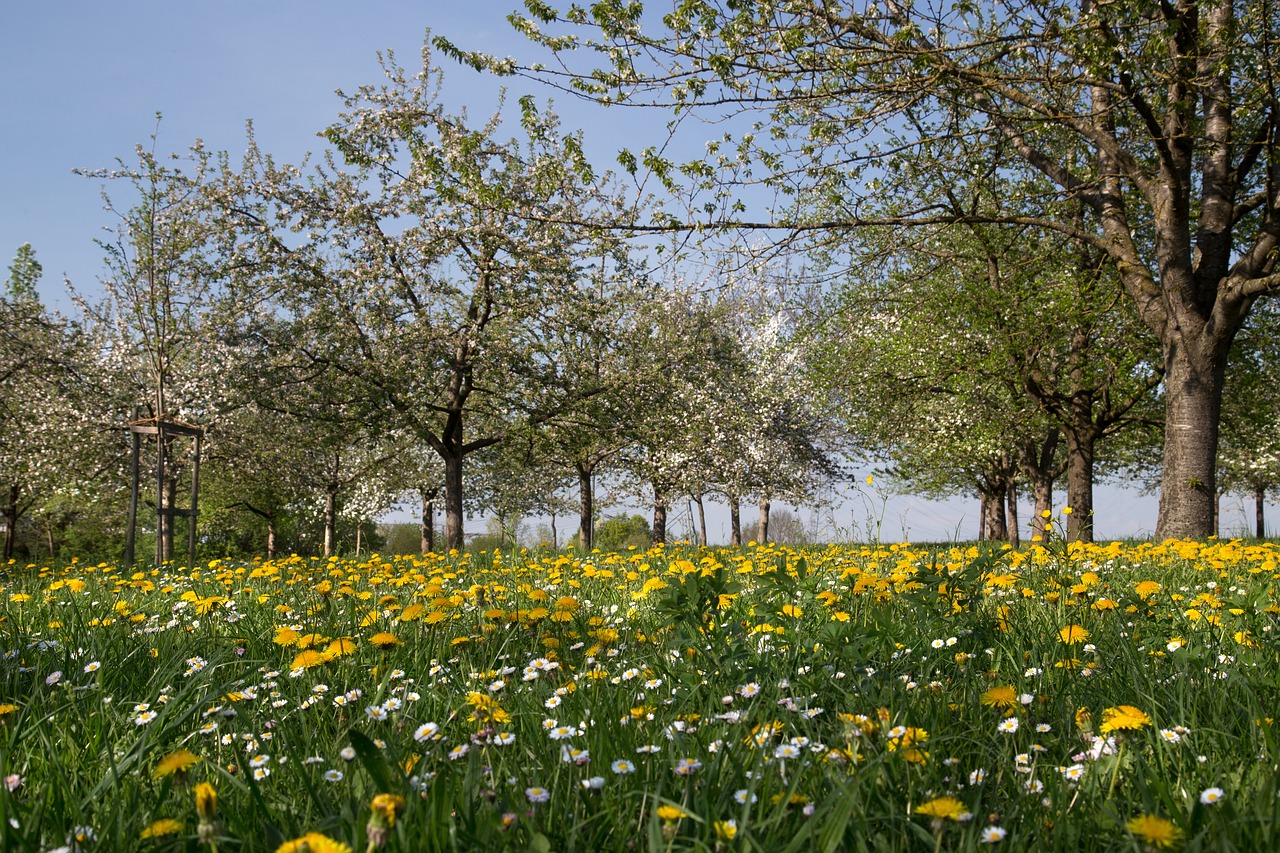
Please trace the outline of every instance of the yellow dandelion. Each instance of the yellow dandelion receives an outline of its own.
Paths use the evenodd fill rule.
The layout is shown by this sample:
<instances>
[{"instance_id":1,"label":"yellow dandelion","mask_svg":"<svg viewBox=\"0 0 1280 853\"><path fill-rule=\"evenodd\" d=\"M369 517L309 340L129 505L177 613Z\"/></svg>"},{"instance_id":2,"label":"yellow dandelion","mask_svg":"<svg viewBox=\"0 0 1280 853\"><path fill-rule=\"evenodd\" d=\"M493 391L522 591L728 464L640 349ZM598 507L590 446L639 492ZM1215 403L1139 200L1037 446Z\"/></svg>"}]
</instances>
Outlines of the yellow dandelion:
<instances>
[{"instance_id":1,"label":"yellow dandelion","mask_svg":"<svg viewBox=\"0 0 1280 853\"><path fill-rule=\"evenodd\" d=\"M787 604L782 607L782 613L787 616L793 618L800 618L803 614L802 610L796 606L791 604Z\"/></svg>"},{"instance_id":2,"label":"yellow dandelion","mask_svg":"<svg viewBox=\"0 0 1280 853\"><path fill-rule=\"evenodd\" d=\"M344 637L333 640L328 644L322 654L329 660L344 656L352 653L357 649L358 645L354 639L349 637Z\"/></svg>"},{"instance_id":3,"label":"yellow dandelion","mask_svg":"<svg viewBox=\"0 0 1280 853\"><path fill-rule=\"evenodd\" d=\"M163 818L155 821L142 830L139 835L139 839L144 839L157 838L181 832L183 828L182 823L176 819L168 818Z\"/></svg>"},{"instance_id":4,"label":"yellow dandelion","mask_svg":"<svg viewBox=\"0 0 1280 853\"><path fill-rule=\"evenodd\" d=\"M967 814L967 810L961 801L951 796L944 796L926 802L914 808L916 814L929 816L942 820L959 821L963 815Z\"/></svg>"},{"instance_id":5,"label":"yellow dandelion","mask_svg":"<svg viewBox=\"0 0 1280 853\"><path fill-rule=\"evenodd\" d=\"M194 794L197 813L202 821L207 821L213 818L217 812L217 793L213 786L205 781L195 785Z\"/></svg>"},{"instance_id":6,"label":"yellow dandelion","mask_svg":"<svg viewBox=\"0 0 1280 853\"><path fill-rule=\"evenodd\" d=\"M346 844L336 841L316 832L309 832L301 837L284 843L276 849L276 853L351 853L351 848Z\"/></svg>"},{"instance_id":7,"label":"yellow dandelion","mask_svg":"<svg viewBox=\"0 0 1280 853\"><path fill-rule=\"evenodd\" d=\"M182 774L203 759L185 749L179 749L163 757L152 770L151 775L154 780L177 774Z\"/></svg>"},{"instance_id":8,"label":"yellow dandelion","mask_svg":"<svg viewBox=\"0 0 1280 853\"><path fill-rule=\"evenodd\" d=\"M657 812L658 817L665 821L677 821L687 816L687 813L679 807L669 804L665 804L658 807Z\"/></svg>"},{"instance_id":9,"label":"yellow dandelion","mask_svg":"<svg viewBox=\"0 0 1280 853\"><path fill-rule=\"evenodd\" d=\"M382 816L387 822L388 826L393 826L398 815L402 813L406 804L404 797L398 795L382 793L375 796L372 801L371 808Z\"/></svg>"},{"instance_id":10,"label":"yellow dandelion","mask_svg":"<svg viewBox=\"0 0 1280 853\"><path fill-rule=\"evenodd\" d=\"M1013 708L1017 703L1017 692L1013 686L995 686L983 692L980 697L981 705L1000 708Z\"/></svg>"},{"instance_id":11,"label":"yellow dandelion","mask_svg":"<svg viewBox=\"0 0 1280 853\"><path fill-rule=\"evenodd\" d=\"M296 655L290 665L290 669L306 669L318 666L330 660L323 652L312 649L307 649Z\"/></svg>"},{"instance_id":12,"label":"yellow dandelion","mask_svg":"<svg viewBox=\"0 0 1280 853\"><path fill-rule=\"evenodd\" d=\"M1155 594L1161 591L1163 587L1159 582L1145 580L1138 582L1135 586L1135 593L1142 598L1146 598Z\"/></svg>"},{"instance_id":13,"label":"yellow dandelion","mask_svg":"<svg viewBox=\"0 0 1280 853\"><path fill-rule=\"evenodd\" d=\"M1059 636L1062 643L1072 645L1086 641L1090 635L1088 631L1079 625L1068 625L1059 631Z\"/></svg>"},{"instance_id":14,"label":"yellow dandelion","mask_svg":"<svg viewBox=\"0 0 1280 853\"><path fill-rule=\"evenodd\" d=\"M1116 707L1108 708L1103 711L1099 731L1105 734L1115 731L1135 731L1153 724L1150 716L1138 708L1128 705L1122 705Z\"/></svg>"},{"instance_id":15,"label":"yellow dandelion","mask_svg":"<svg viewBox=\"0 0 1280 853\"><path fill-rule=\"evenodd\" d=\"M1140 815L1128 821L1126 825L1129 831L1146 842L1156 847L1172 847L1181 840L1182 831L1168 819L1154 815Z\"/></svg>"},{"instance_id":16,"label":"yellow dandelion","mask_svg":"<svg viewBox=\"0 0 1280 853\"><path fill-rule=\"evenodd\" d=\"M381 650L388 650L403 645L403 642L393 634L386 632L379 632L369 638L369 643Z\"/></svg>"},{"instance_id":17,"label":"yellow dandelion","mask_svg":"<svg viewBox=\"0 0 1280 853\"><path fill-rule=\"evenodd\" d=\"M300 649L305 649L327 642L327 638L320 634L316 633L311 633L295 638L294 645Z\"/></svg>"}]
</instances>

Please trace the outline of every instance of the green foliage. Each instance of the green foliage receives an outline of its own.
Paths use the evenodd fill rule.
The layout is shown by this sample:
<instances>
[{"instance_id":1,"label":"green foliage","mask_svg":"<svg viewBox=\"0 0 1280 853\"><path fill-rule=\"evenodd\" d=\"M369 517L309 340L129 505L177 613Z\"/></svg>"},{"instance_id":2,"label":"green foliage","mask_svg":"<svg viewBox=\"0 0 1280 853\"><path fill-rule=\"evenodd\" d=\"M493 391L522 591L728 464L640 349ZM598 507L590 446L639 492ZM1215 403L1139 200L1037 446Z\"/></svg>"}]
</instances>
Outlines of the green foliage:
<instances>
[{"instance_id":1,"label":"green foliage","mask_svg":"<svg viewBox=\"0 0 1280 853\"><path fill-rule=\"evenodd\" d=\"M595 525L595 547L602 551L622 551L633 547L642 550L647 548L651 542L652 533L648 521L638 513L630 516L611 516Z\"/></svg>"}]
</instances>

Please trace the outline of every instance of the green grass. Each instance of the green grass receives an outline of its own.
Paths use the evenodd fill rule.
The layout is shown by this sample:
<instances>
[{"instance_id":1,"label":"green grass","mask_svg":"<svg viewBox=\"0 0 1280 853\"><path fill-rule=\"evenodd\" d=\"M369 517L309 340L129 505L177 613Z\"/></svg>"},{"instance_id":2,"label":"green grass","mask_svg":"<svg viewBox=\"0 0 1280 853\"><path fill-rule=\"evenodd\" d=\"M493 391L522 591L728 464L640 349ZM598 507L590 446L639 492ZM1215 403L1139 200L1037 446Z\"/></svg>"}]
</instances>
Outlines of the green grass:
<instances>
[{"instance_id":1,"label":"green grass","mask_svg":"<svg viewBox=\"0 0 1280 853\"><path fill-rule=\"evenodd\" d=\"M1275 713L1280 701L1275 587L1280 549L1265 542L1012 551L955 547L663 550L625 555L492 554L344 561L292 560L134 573L109 566L9 566L1 577L0 702L14 706L0 721L0 849L272 851L310 831L365 850L375 794L398 793L407 803L385 838L389 850L972 850L976 849L1141 850L1151 845L1130 823L1144 814L1166 819L1178 849L1268 850L1280 829ZM277 643L287 626L331 640L350 636L355 650L307 669L290 671L300 647ZM192 787L202 781L218 790L216 837L200 840ZM159 759L182 748L202 759L184 774L152 778ZM1145 716L1103 741L1108 709L1131 705ZM145 828L166 817L180 822L179 832L142 840ZM370 639L389 631L403 644L380 649ZM1089 636L1067 644L1059 632L1074 624Z\"/></svg>"}]
</instances>

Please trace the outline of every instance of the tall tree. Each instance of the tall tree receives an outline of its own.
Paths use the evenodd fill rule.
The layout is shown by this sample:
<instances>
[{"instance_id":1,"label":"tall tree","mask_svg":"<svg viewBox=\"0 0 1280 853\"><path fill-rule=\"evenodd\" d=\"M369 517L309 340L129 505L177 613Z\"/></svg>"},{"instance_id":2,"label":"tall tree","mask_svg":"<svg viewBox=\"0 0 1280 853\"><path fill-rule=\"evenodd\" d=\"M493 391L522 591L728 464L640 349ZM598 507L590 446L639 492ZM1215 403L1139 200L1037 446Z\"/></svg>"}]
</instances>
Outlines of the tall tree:
<instances>
[{"instance_id":1,"label":"tall tree","mask_svg":"<svg viewBox=\"0 0 1280 853\"><path fill-rule=\"evenodd\" d=\"M243 172L228 181L227 215L239 218L247 243L256 239L259 258L274 259L285 292L280 302L322 345L297 355L348 377L367 416L409 430L438 454L444 467L445 538L449 547L463 547L464 461L473 453L502 441L515 426L559 417L591 389L566 386L549 329L591 284L582 264L608 250L595 229L575 224L610 206L574 135L562 133L554 116L539 112L531 98L520 101L523 140L499 140L499 116L475 128L464 115L451 115L438 100L440 78L424 49L422 71L411 76L387 56L383 86L365 86L345 98L347 112L323 133L336 150L311 175L252 156Z\"/></svg>"},{"instance_id":2,"label":"tall tree","mask_svg":"<svg viewBox=\"0 0 1280 853\"><path fill-rule=\"evenodd\" d=\"M765 0L726 4L682 3L658 21L638 1L572 5L563 15L542 0L529 0L516 28L557 52L560 62L530 66L446 47L462 60L506 74L524 74L608 103L664 105L680 113L703 110L719 117L758 111L767 114L769 133L744 134L735 149L719 154L723 169L691 168L684 172L713 193L759 167L773 186L802 203L764 218L736 217L727 224L826 232L879 223L911 225L956 218L911 182L917 168L965 184L973 173L972 159L949 162L938 156L958 137L988 151L1013 152L1024 174L1046 179L1052 190L1039 211L982 217L1029 224L1081 239L1110 259L1141 319L1161 343L1165 381L1165 444L1157 536L1205 536L1212 531L1219 419L1227 358L1235 336L1257 299L1280 288L1279 104L1276 87L1280 21L1269 0L1184 0L1174 3L1020 2L922 4L899 0L851 5ZM656 148L628 161L654 168L674 181L679 172ZM816 198L841 211L838 217L807 217L805 203ZM1063 197L1085 206L1087 221L1053 211ZM573 65L574 49L594 51L598 67ZM873 202L889 183L895 189L893 211Z\"/></svg>"}]
</instances>

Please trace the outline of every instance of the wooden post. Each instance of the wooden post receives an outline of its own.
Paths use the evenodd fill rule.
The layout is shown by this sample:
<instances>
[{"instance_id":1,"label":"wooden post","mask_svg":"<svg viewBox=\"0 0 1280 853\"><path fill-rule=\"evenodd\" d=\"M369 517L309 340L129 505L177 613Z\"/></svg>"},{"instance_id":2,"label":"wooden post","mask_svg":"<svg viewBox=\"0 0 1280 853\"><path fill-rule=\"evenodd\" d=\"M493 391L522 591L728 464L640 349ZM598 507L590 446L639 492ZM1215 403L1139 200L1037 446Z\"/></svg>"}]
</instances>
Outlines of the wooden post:
<instances>
[{"instance_id":1,"label":"wooden post","mask_svg":"<svg viewBox=\"0 0 1280 853\"><path fill-rule=\"evenodd\" d=\"M131 473L131 490L126 535L124 565L131 568L135 565L135 538L140 481L140 456L141 434L132 430L131 435L132 454Z\"/></svg>"}]
</instances>

